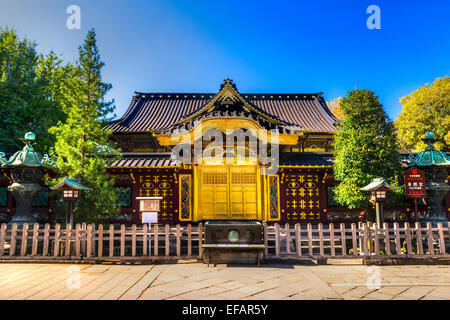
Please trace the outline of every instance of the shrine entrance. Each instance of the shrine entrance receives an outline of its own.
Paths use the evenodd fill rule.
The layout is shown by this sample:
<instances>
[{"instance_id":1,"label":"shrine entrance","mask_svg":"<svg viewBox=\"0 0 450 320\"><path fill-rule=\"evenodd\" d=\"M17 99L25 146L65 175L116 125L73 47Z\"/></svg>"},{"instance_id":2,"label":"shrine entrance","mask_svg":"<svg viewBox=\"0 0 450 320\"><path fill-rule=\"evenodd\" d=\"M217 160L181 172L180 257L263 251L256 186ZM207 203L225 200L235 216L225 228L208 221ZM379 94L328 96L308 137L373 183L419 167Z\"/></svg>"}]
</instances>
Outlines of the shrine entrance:
<instances>
[{"instance_id":1,"label":"shrine entrance","mask_svg":"<svg viewBox=\"0 0 450 320\"><path fill-rule=\"evenodd\" d=\"M255 165L250 166L236 165L229 165L213 166L205 165L199 167L197 180L198 182L198 220L262 220L260 181L259 168Z\"/></svg>"}]
</instances>

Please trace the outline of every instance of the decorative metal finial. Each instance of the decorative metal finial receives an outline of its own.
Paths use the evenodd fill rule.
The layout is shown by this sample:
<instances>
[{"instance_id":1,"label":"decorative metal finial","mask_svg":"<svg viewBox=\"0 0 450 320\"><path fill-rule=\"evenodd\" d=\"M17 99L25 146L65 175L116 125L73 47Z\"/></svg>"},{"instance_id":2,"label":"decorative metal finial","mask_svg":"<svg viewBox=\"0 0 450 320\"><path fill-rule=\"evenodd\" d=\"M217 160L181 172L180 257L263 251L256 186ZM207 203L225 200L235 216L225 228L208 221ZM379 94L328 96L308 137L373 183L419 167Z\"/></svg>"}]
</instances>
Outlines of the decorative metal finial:
<instances>
[{"instance_id":1,"label":"decorative metal finial","mask_svg":"<svg viewBox=\"0 0 450 320\"><path fill-rule=\"evenodd\" d=\"M36 152L33 148L32 144L34 144L36 140L36 135L32 132L27 132L24 136L23 140L25 145L21 151L18 151L7 161L4 152L0 152L0 165L11 166L27 166L31 167L48 166L53 166L56 162L46 154L42 155Z\"/></svg>"},{"instance_id":2,"label":"decorative metal finial","mask_svg":"<svg viewBox=\"0 0 450 320\"><path fill-rule=\"evenodd\" d=\"M429 131L425 134L425 137L421 140L427 144L427 150L435 150L434 146L435 140L436 142L435 134L433 132Z\"/></svg>"},{"instance_id":3,"label":"decorative metal finial","mask_svg":"<svg viewBox=\"0 0 450 320\"><path fill-rule=\"evenodd\" d=\"M227 77L228 78L224 79L222 84L221 85L220 89L223 89L226 85L230 85L231 86L236 90L237 90L235 83L232 81L234 80Z\"/></svg>"}]
</instances>

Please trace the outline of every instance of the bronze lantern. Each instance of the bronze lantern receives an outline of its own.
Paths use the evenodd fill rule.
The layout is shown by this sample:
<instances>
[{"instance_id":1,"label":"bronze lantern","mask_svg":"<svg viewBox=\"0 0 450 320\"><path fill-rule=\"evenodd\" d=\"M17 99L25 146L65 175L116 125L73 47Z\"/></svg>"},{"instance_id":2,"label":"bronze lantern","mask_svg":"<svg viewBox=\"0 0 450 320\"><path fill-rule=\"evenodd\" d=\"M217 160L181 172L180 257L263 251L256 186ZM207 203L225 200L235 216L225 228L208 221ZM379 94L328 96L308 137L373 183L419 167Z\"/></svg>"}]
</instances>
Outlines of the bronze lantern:
<instances>
[{"instance_id":1,"label":"bronze lantern","mask_svg":"<svg viewBox=\"0 0 450 320\"><path fill-rule=\"evenodd\" d=\"M367 185L360 190L365 191L370 191L371 195L370 202L376 205L376 222L380 228L383 221L383 204L387 199L387 192L390 191L396 190L398 189L393 187L383 178L375 178Z\"/></svg>"},{"instance_id":2,"label":"bronze lantern","mask_svg":"<svg viewBox=\"0 0 450 320\"><path fill-rule=\"evenodd\" d=\"M86 190L90 189L81 184L77 179L73 178L65 177L63 180L54 186L50 187L51 190L58 190L62 192L62 196L61 201L67 202L66 224L73 224L73 205L79 198L79 194L80 190Z\"/></svg>"}]
</instances>

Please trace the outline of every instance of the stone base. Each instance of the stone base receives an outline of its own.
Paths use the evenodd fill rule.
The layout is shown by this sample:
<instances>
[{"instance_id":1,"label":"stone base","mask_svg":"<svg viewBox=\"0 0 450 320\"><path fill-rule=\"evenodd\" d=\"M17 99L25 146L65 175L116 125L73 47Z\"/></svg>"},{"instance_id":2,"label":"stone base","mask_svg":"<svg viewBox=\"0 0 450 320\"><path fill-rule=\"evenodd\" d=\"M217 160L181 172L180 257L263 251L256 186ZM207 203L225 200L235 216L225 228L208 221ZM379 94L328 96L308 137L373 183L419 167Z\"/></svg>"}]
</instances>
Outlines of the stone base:
<instances>
[{"instance_id":1,"label":"stone base","mask_svg":"<svg viewBox=\"0 0 450 320\"><path fill-rule=\"evenodd\" d=\"M209 249L205 249L203 253L203 263L212 264L258 264L258 254L261 260L263 253L255 250L216 249L213 250Z\"/></svg>"},{"instance_id":2,"label":"stone base","mask_svg":"<svg viewBox=\"0 0 450 320\"><path fill-rule=\"evenodd\" d=\"M363 264L367 266L374 265L382 266L385 265L450 265L450 257L410 257L412 256L404 258L398 257L387 257L367 258L363 260Z\"/></svg>"}]
</instances>

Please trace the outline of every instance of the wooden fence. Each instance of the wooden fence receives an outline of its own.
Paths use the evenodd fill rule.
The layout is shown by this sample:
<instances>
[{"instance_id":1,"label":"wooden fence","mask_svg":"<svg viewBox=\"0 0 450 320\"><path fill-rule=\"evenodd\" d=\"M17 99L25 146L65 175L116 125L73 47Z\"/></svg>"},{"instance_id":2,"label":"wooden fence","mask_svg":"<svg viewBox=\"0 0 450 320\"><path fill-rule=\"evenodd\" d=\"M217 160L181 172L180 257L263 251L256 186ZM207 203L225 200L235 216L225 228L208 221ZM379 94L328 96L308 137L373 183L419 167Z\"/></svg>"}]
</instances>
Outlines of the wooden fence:
<instances>
[{"instance_id":1,"label":"wooden fence","mask_svg":"<svg viewBox=\"0 0 450 320\"><path fill-rule=\"evenodd\" d=\"M167 225L137 226L126 227L122 225L118 228L112 225L105 229L101 226L78 224L74 228L70 225L63 229L58 223L51 228L47 223L42 229L37 223L33 226L24 225L21 229L14 224L9 230L5 223L0 226L0 260L40 260L44 259L65 260L109 260L202 259L203 227L201 223L195 226L171 226ZM266 257L343 258L378 256L404 257L409 255L420 256L449 256L446 251L446 239L450 239L448 226L439 225L433 228L429 222L425 228L416 223L413 228L406 222L401 228L397 222L390 226L385 223L381 229L374 224L320 225L307 224L283 225L276 224L264 227L266 251Z\"/></svg>"},{"instance_id":2,"label":"wooden fence","mask_svg":"<svg viewBox=\"0 0 450 320\"><path fill-rule=\"evenodd\" d=\"M446 249L446 239L450 238L448 224L445 228L440 222L434 229L429 222L425 228L417 222L412 228L407 221L401 228L397 222L390 227L386 222L381 229L375 224L365 223L351 224L349 229L344 223L337 226L333 224L326 225L320 224L314 227L310 224L304 225L297 224L293 225L286 224L282 226L276 224L265 228L266 256L272 255L276 257L287 256L337 258L352 258L364 256L381 256L404 257L408 255L421 256L447 256Z\"/></svg>"},{"instance_id":3,"label":"wooden fence","mask_svg":"<svg viewBox=\"0 0 450 320\"><path fill-rule=\"evenodd\" d=\"M31 230L26 223L20 230L14 223L11 229L7 229L3 223L0 230L0 259L18 259L99 260L123 260L137 258L142 260L149 259L202 258L201 245L203 237L202 224L195 226L189 225L181 227L179 224L174 227L168 225L138 226L134 225L128 228L123 225L118 229L111 225L105 230L101 224L97 227L93 224L77 224L74 229L70 224L63 229L58 223L52 229L48 223L42 229L36 223Z\"/></svg>"}]
</instances>

